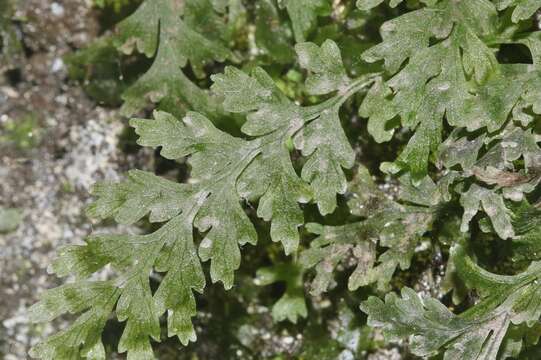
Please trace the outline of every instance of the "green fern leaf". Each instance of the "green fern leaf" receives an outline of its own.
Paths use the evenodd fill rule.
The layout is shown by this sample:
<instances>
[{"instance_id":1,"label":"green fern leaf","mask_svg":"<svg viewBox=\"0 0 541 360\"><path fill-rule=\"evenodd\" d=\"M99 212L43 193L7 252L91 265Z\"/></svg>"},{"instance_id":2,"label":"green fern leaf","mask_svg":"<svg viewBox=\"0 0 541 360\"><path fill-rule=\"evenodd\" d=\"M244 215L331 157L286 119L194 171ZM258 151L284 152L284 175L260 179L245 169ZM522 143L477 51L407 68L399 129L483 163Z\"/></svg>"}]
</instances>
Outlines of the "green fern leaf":
<instances>
[{"instance_id":1,"label":"green fern leaf","mask_svg":"<svg viewBox=\"0 0 541 360\"><path fill-rule=\"evenodd\" d=\"M221 281L226 289L233 287L235 270L239 268L241 259L240 246L258 241L255 230L240 202L259 200L257 215L270 223L271 240L282 243L286 255L296 253L299 242L298 228L305 222L299 203L309 202L313 193L326 195L316 198L322 211L331 212L336 206L336 194L345 191L344 178L340 167L353 165L353 153L340 128L338 110L347 98L371 84L373 77L367 76L356 79L346 78L335 43L327 42L321 49L312 44L303 44L300 52L308 50L306 66L313 72L312 78L334 83L332 87L324 86L325 91L336 91L335 95L318 105L302 107L288 100L278 89L264 70L256 67L252 76L228 66L223 74L213 76L215 92L224 99L224 108L229 111L249 113L242 130L250 139L235 137L217 129L208 118L198 113L190 112L181 120L165 112L155 111L153 120L133 119L129 122L139 136L139 145L160 148L161 156L174 160L187 157L192 170L190 184L178 184L141 171L131 171L126 182L98 184L93 190L98 200L88 208L88 214L101 219L111 217L121 223L130 224L149 214L149 221L163 223L159 229L147 235L95 235L88 238L85 245L71 245L61 249L51 269L61 276L71 274L82 280L111 263L120 276L114 281L114 292L118 299L114 308L120 321L127 323L119 344L119 352L128 352L128 359L153 358L149 339L160 340L159 316L168 312L168 337L177 336L183 345L196 339L191 320L196 311L193 291L202 292L206 284L200 262L210 260L210 277L213 282ZM275 318L295 320L306 313L299 286L300 274L275 307ZM304 143L297 144L310 159L306 164L311 168L300 178L295 171L287 145L293 137L297 138L303 130ZM153 272L166 273L155 293L150 291L149 274ZM320 180L326 173L321 165L308 165L315 162L327 161L338 175ZM195 226L204 236L196 248L192 232ZM320 51L329 56L321 65L312 57ZM320 130L342 135L339 147L334 136L323 136ZM81 326L97 328L90 319L81 317ZM36 320L40 319L41 303L35 306ZM87 340L81 339L71 346L73 350ZM305 177L317 188L314 192ZM323 189L320 183L326 183L329 188ZM34 350L37 355L42 344Z\"/></svg>"},{"instance_id":2,"label":"green fern leaf","mask_svg":"<svg viewBox=\"0 0 541 360\"><path fill-rule=\"evenodd\" d=\"M227 25L215 11L209 0L197 1L188 0L182 4L172 0L145 0L133 14L118 25L118 34L116 40L119 48L125 53L130 54L135 49L147 56L154 59L150 69L122 94L123 101L122 113L128 116L145 106L149 98L152 102L165 104L166 108L185 107L207 113L216 112L219 107L218 102L205 91L189 80L182 70L189 62L196 75L203 76L203 66L216 61L221 62L234 57L231 51L225 46L227 41Z\"/></svg>"},{"instance_id":3,"label":"green fern leaf","mask_svg":"<svg viewBox=\"0 0 541 360\"><path fill-rule=\"evenodd\" d=\"M286 289L284 293L277 302L273 305L271 314L274 320L278 322L283 321L287 319L293 323L297 323L298 317L307 317L307 309L304 297L303 286L303 274L300 268L290 263L284 264L276 264L272 266L258 269L254 281L258 286L264 286L279 282L286 282Z\"/></svg>"}]
</instances>

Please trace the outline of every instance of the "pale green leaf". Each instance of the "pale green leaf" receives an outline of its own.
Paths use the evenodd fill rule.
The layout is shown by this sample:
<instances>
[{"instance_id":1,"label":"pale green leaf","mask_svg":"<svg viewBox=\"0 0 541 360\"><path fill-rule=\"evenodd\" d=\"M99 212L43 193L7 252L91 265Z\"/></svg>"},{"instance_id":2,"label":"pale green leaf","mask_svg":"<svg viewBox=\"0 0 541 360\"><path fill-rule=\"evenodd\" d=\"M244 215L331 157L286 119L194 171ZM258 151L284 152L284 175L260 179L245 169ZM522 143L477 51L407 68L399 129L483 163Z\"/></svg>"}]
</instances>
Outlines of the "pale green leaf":
<instances>
[{"instance_id":1,"label":"pale green leaf","mask_svg":"<svg viewBox=\"0 0 541 360\"><path fill-rule=\"evenodd\" d=\"M469 170L474 166L477 161L478 155L481 148L484 144L485 136L484 134L477 137L468 138L468 136L461 136L461 132L460 129L455 129L450 135L439 147L438 154L439 152L439 159L446 168L451 168L459 163L463 170Z\"/></svg>"},{"instance_id":2,"label":"pale green leaf","mask_svg":"<svg viewBox=\"0 0 541 360\"><path fill-rule=\"evenodd\" d=\"M461 204L464 208L464 211L461 229L464 232L468 231L469 227L468 225L479 210L481 206L489 217L496 232L503 239L513 238L514 232L511 222L509 211L506 207L502 197L491 190L483 188L475 184L473 184L468 191L461 195Z\"/></svg>"},{"instance_id":3,"label":"pale green leaf","mask_svg":"<svg viewBox=\"0 0 541 360\"><path fill-rule=\"evenodd\" d=\"M259 286L264 286L279 282L285 282L286 288L284 293L273 306L271 313L274 321L278 322L286 320L297 323L299 317L304 318L307 316L307 309L304 297L303 288L303 274L301 270L293 264L288 263L286 264L278 264L268 267L258 269L253 283Z\"/></svg>"},{"instance_id":4,"label":"pale green leaf","mask_svg":"<svg viewBox=\"0 0 541 360\"><path fill-rule=\"evenodd\" d=\"M95 184L90 192L98 199L87 207L87 216L99 219L114 218L119 224L132 224L139 220L148 213L150 222L161 222L166 221L180 213L184 201L188 195L188 189L183 185L166 180L151 173L138 170L133 170L128 173L128 180L119 183L103 182Z\"/></svg>"},{"instance_id":5,"label":"pale green leaf","mask_svg":"<svg viewBox=\"0 0 541 360\"><path fill-rule=\"evenodd\" d=\"M430 208L414 206L407 207L388 199L379 191L365 168L360 167L357 176L349 187L354 195L348 204L353 214L365 217L368 219L339 226L325 226L311 223L307 224L307 230L318 235L311 243L309 248L301 253L300 261L305 269L315 268L316 276L313 281L311 292L316 295L328 290L334 281L334 272L339 264L346 265L356 264L356 268L350 276L348 282L348 287L351 291L376 282L380 289L385 289L397 268L409 269L411 258L421 236L428 231L433 218ZM409 178L403 178L404 184L402 195L406 201L418 202L422 205L436 205L441 197L435 184L427 179L419 190L409 184ZM386 249L379 257L375 250L378 245Z\"/></svg>"},{"instance_id":6,"label":"pale green leaf","mask_svg":"<svg viewBox=\"0 0 541 360\"><path fill-rule=\"evenodd\" d=\"M512 15L512 21L516 23L517 22L522 20L526 20L533 16L536 11L541 7L541 0L495 0L496 6L501 10L505 9L509 7L514 7Z\"/></svg>"},{"instance_id":7,"label":"pale green leaf","mask_svg":"<svg viewBox=\"0 0 541 360\"><path fill-rule=\"evenodd\" d=\"M489 359L496 359L500 345L510 324L510 319L508 313L495 313L493 317L470 320L463 319L450 312L445 306L435 299L424 299L410 288L403 288L401 298L392 293L387 295L384 302L375 297L371 297L361 304L361 310L368 314L368 325L383 327L384 336L390 341L395 341L405 337L409 337L412 352L417 356L428 357L435 356L440 348L446 348L444 359L449 360L470 359L474 360Z\"/></svg>"},{"instance_id":8,"label":"pale green leaf","mask_svg":"<svg viewBox=\"0 0 541 360\"><path fill-rule=\"evenodd\" d=\"M46 291L41 297L41 302L32 306L29 310L30 319L37 322L50 321L65 313L74 314L84 312L73 323L70 327L50 337L32 348L29 354L33 357L50 360L79 358L80 354L90 359L101 360L106 360L105 350L101 341L101 333L119 294L117 289L109 282L81 282L76 284L68 284Z\"/></svg>"},{"instance_id":9,"label":"pale green leaf","mask_svg":"<svg viewBox=\"0 0 541 360\"><path fill-rule=\"evenodd\" d=\"M285 26L285 22L281 20L279 12L273 0L260 0L256 4L255 40L259 50L276 62L285 64L291 62L295 59L295 54L292 45L293 40L290 30Z\"/></svg>"},{"instance_id":10,"label":"pale green leaf","mask_svg":"<svg viewBox=\"0 0 541 360\"><path fill-rule=\"evenodd\" d=\"M290 17L296 42L299 43L305 41L310 32L317 25L317 17L320 15L326 15L330 12L331 4L331 0L279 0L280 6L286 9Z\"/></svg>"},{"instance_id":11,"label":"pale green leaf","mask_svg":"<svg viewBox=\"0 0 541 360\"><path fill-rule=\"evenodd\" d=\"M148 71L123 93L122 97L125 102L122 108L123 114L130 115L144 107L148 100L159 103L168 108L188 107L205 113L212 114L219 110L218 102L187 78L182 69L189 62L195 72L200 78L203 74L203 67L215 61L223 61L234 56L225 45L226 25L219 15L215 13L210 0L189 0L182 4L172 0L145 0L133 14L121 22L118 26L117 44L120 50L129 54L135 49L149 57L154 57L153 63Z\"/></svg>"},{"instance_id":12,"label":"pale green leaf","mask_svg":"<svg viewBox=\"0 0 541 360\"><path fill-rule=\"evenodd\" d=\"M340 50L334 41L328 40L319 47L312 43L298 43L295 47L299 60L300 66L311 72L306 80L306 86L308 93L315 95L325 94L342 89L350 83L351 81L347 75L343 65Z\"/></svg>"}]
</instances>

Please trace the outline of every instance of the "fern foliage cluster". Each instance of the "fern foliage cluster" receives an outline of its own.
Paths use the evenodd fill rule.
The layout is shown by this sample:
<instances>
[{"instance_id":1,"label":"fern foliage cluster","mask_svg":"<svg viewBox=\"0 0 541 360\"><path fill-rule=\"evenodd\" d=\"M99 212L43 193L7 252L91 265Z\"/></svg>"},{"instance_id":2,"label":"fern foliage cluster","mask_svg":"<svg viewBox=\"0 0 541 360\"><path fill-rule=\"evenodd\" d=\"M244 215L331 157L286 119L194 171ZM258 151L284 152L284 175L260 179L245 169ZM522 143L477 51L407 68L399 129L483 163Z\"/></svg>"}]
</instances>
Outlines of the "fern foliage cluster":
<instances>
[{"instance_id":1,"label":"fern foliage cluster","mask_svg":"<svg viewBox=\"0 0 541 360\"><path fill-rule=\"evenodd\" d=\"M131 359L154 359L151 342L174 336L184 345L197 340L192 320L197 316L198 300L211 283L221 283L225 289L232 289L247 246L266 251L260 239L266 236L281 246L283 262L260 268L255 275L257 285L285 282L286 290L271 309L274 320L295 322L310 316L311 302L336 287L345 276L348 290L361 302L357 313L366 313L368 325L383 331L386 341L408 340L411 353L422 358L465 359L502 359L520 356L536 345L541 332L541 200L541 33L537 29L536 11L541 7L540 0L442 0L400 1L260 0L144 0L135 11L117 25L115 34L80 56L99 59L101 51L117 51L129 57L139 53L148 66L122 90L122 113L128 116L156 107L151 116L130 119L141 146L159 149L161 157L181 163L188 161L190 179L180 183L140 170L131 170L123 182L96 184L87 215L97 219L112 219L121 224L135 224L146 218L153 230L145 234L92 234L83 245L71 245L60 249L51 271L71 281L46 293L30 312L35 321L50 321L65 313L77 314L71 326L34 346L31 356L44 359L106 359L101 333L112 315L125 325L117 350ZM411 270L421 247L443 253L443 282L429 296L396 279ZM304 82L292 89L279 73L304 75ZM107 280L95 280L94 274L110 265L115 275ZM501 247L507 250L500 264L486 260ZM367 133L353 135L351 123L359 124ZM150 276L160 274L159 284L151 286ZM399 190L391 192L382 184L385 180ZM378 148L384 150L383 160L374 157Z\"/></svg>"}]
</instances>

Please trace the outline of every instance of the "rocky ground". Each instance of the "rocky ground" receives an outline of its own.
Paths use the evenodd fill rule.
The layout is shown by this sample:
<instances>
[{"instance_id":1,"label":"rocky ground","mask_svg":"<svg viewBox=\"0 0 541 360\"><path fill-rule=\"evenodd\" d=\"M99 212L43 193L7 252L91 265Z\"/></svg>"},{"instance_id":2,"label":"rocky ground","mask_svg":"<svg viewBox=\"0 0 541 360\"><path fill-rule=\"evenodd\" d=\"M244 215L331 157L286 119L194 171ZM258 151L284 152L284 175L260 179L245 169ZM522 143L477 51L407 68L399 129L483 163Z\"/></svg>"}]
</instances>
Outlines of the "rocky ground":
<instances>
[{"instance_id":1,"label":"rocky ground","mask_svg":"<svg viewBox=\"0 0 541 360\"><path fill-rule=\"evenodd\" d=\"M92 225L84 216L84 206L89 200L89 188L97 180L119 178L125 169L137 166L134 159L119 150L118 141L126 123L113 110L102 108L86 97L78 85L69 83L63 56L89 43L98 34L98 22L88 3L83 0L50 1L36 0L19 0L14 18L21 19L14 29L23 46L21 53L0 76L0 207L21 209L22 221L15 232L0 235L0 357L10 360L27 358L27 350L46 332L54 331L52 323L38 326L30 324L26 316L28 307L33 304L44 289L57 285L58 280L46 270L57 248L63 244L80 242L91 230Z\"/></svg>"}]
</instances>

